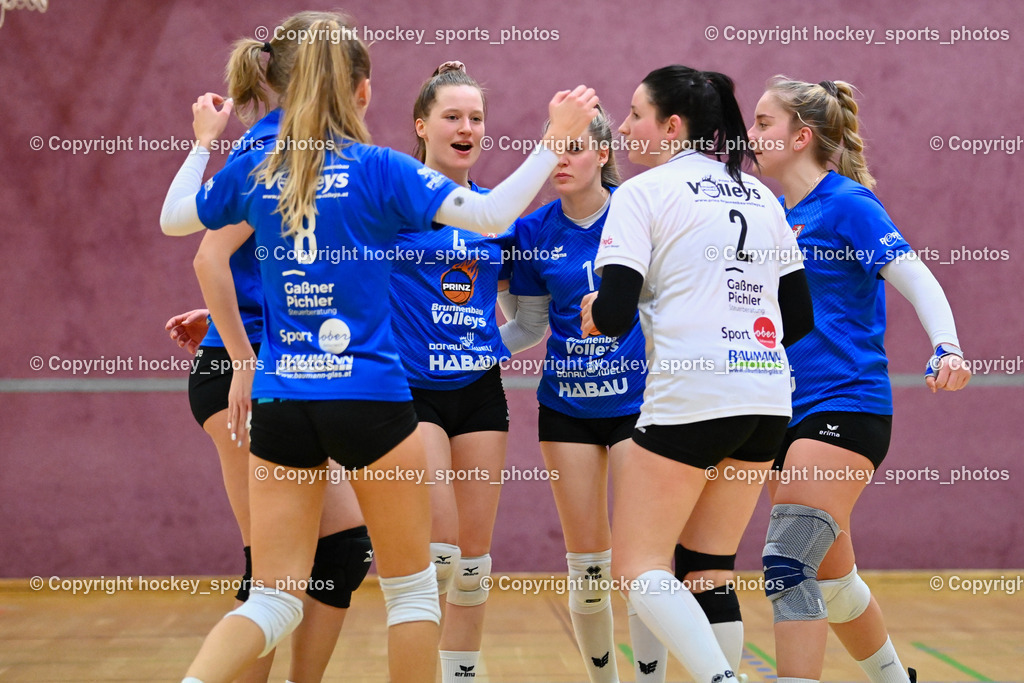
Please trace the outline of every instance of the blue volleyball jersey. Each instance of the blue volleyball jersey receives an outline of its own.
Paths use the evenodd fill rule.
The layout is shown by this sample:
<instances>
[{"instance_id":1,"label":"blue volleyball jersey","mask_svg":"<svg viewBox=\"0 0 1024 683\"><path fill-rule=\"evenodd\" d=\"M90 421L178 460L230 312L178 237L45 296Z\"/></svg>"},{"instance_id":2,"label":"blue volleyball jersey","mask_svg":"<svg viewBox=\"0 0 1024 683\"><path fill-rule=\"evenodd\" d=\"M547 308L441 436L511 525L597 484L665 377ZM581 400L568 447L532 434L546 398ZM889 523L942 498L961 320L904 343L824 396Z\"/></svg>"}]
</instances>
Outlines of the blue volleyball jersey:
<instances>
[{"instance_id":1,"label":"blue volleyball jersey","mask_svg":"<svg viewBox=\"0 0 1024 683\"><path fill-rule=\"evenodd\" d=\"M250 343L258 343L262 337L263 325L263 298L259 262L255 257L256 242L254 234L231 256L230 262L240 314ZM226 161L228 165L240 155L254 153L261 160L266 152L274 147L280 123L281 109L275 109L255 123L235 144ZM212 321L201 345L213 347L224 347L223 341Z\"/></svg>"},{"instance_id":2,"label":"blue volleyball jersey","mask_svg":"<svg viewBox=\"0 0 1024 683\"><path fill-rule=\"evenodd\" d=\"M538 401L549 408L577 418L599 418L623 416L639 412L642 403L646 377L645 339L637 316L630 330L620 337L594 336L582 339L580 327L580 301L588 293L600 288L600 278L594 271L594 260L597 253L607 212L588 228L579 227L564 215L559 199L521 219L516 223L510 290L513 294L529 296L552 295L549 310L550 334L543 373L538 390Z\"/></svg>"},{"instance_id":3,"label":"blue volleyball jersey","mask_svg":"<svg viewBox=\"0 0 1024 683\"><path fill-rule=\"evenodd\" d=\"M298 234L285 238L277 208L283 177L257 186L251 173L264 157L256 154L242 155L207 182L197 198L200 219L211 230L247 220L254 228L263 284L265 332L252 394L256 398L406 401L412 399L393 336L387 295L396 234L401 226L421 230L431 230L433 216L456 184L410 157L393 150L357 143L336 151L327 151L317 188L316 215Z\"/></svg>"},{"instance_id":4,"label":"blue volleyball jersey","mask_svg":"<svg viewBox=\"0 0 1024 683\"><path fill-rule=\"evenodd\" d=\"M912 250L873 193L862 185L835 172L829 172L813 191L786 215L804 255L804 265L814 307L815 327L809 334L787 349L795 381L792 424L797 424L809 414L826 411L861 412L887 415L892 413L892 397L884 345L886 318L884 282L879 273L884 265Z\"/></svg>"},{"instance_id":5,"label":"blue volleyball jersey","mask_svg":"<svg viewBox=\"0 0 1024 683\"><path fill-rule=\"evenodd\" d=\"M471 231L445 226L433 232L424 232L414 227L404 227L398 233L395 259L392 266L390 295L392 310L392 325L410 386L435 390L453 390L468 385L493 366L511 357L500 337L495 312L498 279L507 279L502 255L511 247L512 229L498 235L482 235ZM471 190L482 194L489 192L471 183Z\"/></svg>"}]
</instances>

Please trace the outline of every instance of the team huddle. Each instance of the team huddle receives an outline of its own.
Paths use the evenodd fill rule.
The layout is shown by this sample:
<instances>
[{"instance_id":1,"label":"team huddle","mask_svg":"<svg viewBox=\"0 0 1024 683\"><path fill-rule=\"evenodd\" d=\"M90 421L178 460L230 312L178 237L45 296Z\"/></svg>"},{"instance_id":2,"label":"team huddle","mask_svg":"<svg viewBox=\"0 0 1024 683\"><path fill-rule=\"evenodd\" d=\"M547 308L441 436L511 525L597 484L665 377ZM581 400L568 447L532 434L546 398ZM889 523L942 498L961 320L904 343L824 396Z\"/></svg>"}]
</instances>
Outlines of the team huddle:
<instances>
[{"instance_id":1,"label":"team huddle","mask_svg":"<svg viewBox=\"0 0 1024 683\"><path fill-rule=\"evenodd\" d=\"M490 549L510 428L500 365L549 334L538 392L538 438L565 538L571 621L590 682L618 682L610 586L623 589L638 683L664 682L669 651L702 683L735 678L743 648L743 624L732 580L736 552L766 478L773 505L763 555L766 591L773 607L779 682L820 681L829 626L873 683L905 683L915 678L899 661L876 601L856 570L849 518L866 479L766 477L770 468L874 472L888 451L893 412L885 349L885 280L913 304L931 341L926 381L931 390L959 390L970 380L944 291L873 195L850 84L771 79L748 129L727 76L673 64L643 78L619 129L633 162L649 169L621 183L613 150L613 124L592 88L556 92L536 148L509 177L488 192L469 179L485 134L485 92L458 61L445 63L424 83L413 107L416 157L373 145L363 118L371 99L369 54L343 15L304 11L286 20L270 42L239 40L227 65L228 98L208 93L192 105L197 144L173 179L160 217L170 236L206 231L194 263L207 307L168 320L171 337L198 356L188 384L192 413L218 448L227 492L245 547L246 569L236 608L212 629L184 681L266 680L276 644L292 633L289 681L321 680L355 591L374 559L386 605L391 681L434 681L439 657L443 683L476 676L491 572ZM233 111L251 125L220 171L203 184L207 162ZM446 477L428 487L412 477L336 477L344 472L475 471L480 477ZM547 181L558 198L525 217L520 216ZM323 258L330 254L427 254L420 258ZM780 198L744 169L780 182ZM297 41L299 34L340 36L331 40ZM742 475L708 478L707 467ZM252 476L260 468L297 476ZM617 500L609 522L609 477Z\"/></svg>"}]
</instances>

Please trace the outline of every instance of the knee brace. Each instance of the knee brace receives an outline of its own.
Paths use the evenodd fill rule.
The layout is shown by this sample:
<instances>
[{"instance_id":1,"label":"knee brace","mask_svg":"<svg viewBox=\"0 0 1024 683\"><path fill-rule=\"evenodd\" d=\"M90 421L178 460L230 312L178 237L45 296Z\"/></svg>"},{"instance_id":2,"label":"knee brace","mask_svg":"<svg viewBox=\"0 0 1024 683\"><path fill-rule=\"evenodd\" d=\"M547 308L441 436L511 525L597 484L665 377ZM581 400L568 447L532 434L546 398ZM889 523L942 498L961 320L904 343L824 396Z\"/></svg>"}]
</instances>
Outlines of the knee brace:
<instances>
[{"instance_id":1,"label":"knee brace","mask_svg":"<svg viewBox=\"0 0 1024 683\"><path fill-rule=\"evenodd\" d=\"M491 574L491 558L489 554L476 557L461 557L459 562L454 584L448 593L447 601L452 604L467 607L483 604L488 598L488 588L484 588L481 584L482 578Z\"/></svg>"},{"instance_id":2,"label":"knee brace","mask_svg":"<svg viewBox=\"0 0 1024 683\"><path fill-rule=\"evenodd\" d=\"M351 603L351 595L357 589L368 572L372 557L372 546L365 526L360 526L320 538L317 543L310 585L306 592L312 598L324 604L338 608L348 608Z\"/></svg>"},{"instance_id":3,"label":"knee brace","mask_svg":"<svg viewBox=\"0 0 1024 683\"><path fill-rule=\"evenodd\" d=\"M265 638L265 647L258 657L264 657L275 648L280 641L293 631L300 622L303 614L303 605L301 599L283 591L257 586L253 586L250 591L249 599L241 606L230 612L225 616L242 616L252 621L263 631Z\"/></svg>"},{"instance_id":4,"label":"knee brace","mask_svg":"<svg viewBox=\"0 0 1024 683\"><path fill-rule=\"evenodd\" d=\"M774 622L824 619L827 613L821 590L816 579L819 565L841 530L832 517L823 510L796 504L779 504L772 508L763 555L766 594L773 604Z\"/></svg>"},{"instance_id":5,"label":"knee brace","mask_svg":"<svg viewBox=\"0 0 1024 683\"><path fill-rule=\"evenodd\" d=\"M864 581L860 578L855 564L852 571L845 576L838 579L826 580L817 580L827 608L829 623L845 623L857 618L866 610L869 605L871 597L870 589Z\"/></svg>"},{"instance_id":6,"label":"knee brace","mask_svg":"<svg viewBox=\"0 0 1024 683\"><path fill-rule=\"evenodd\" d=\"M569 606L571 611L580 614L592 614L602 611L610 602L611 549L595 553L567 553L566 557L569 571Z\"/></svg>"},{"instance_id":7,"label":"knee brace","mask_svg":"<svg viewBox=\"0 0 1024 683\"><path fill-rule=\"evenodd\" d=\"M431 564L426 569L411 575L385 578L381 577L379 581L385 601L388 627L403 623L427 621L439 624L441 616L437 590L435 565Z\"/></svg>"},{"instance_id":8,"label":"knee brace","mask_svg":"<svg viewBox=\"0 0 1024 683\"><path fill-rule=\"evenodd\" d=\"M439 595L446 595L449 591L457 568L461 559L461 551L458 545L444 543L430 543L430 554L436 570Z\"/></svg>"},{"instance_id":9,"label":"knee brace","mask_svg":"<svg viewBox=\"0 0 1024 683\"><path fill-rule=\"evenodd\" d=\"M251 546L244 546L243 550L245 558L245 570L241 580L241 584L235 596L238 601L245 602L249 596L249 592L252 585L252 571Z\"/></svg>"}]
</instances>

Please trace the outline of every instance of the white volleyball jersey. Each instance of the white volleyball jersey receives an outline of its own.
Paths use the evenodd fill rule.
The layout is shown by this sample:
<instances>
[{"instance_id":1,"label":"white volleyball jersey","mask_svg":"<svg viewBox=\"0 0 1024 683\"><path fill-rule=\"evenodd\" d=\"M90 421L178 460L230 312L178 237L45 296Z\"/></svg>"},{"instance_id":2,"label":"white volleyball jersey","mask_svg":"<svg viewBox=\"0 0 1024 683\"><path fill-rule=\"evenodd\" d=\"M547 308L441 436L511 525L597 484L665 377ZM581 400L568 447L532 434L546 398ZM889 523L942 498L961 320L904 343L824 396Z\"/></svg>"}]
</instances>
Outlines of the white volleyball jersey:
<instances>
[{"instance_id":1,"label":"white volleyball jersey","mask_svg":"<svg viewBox=\"0 0 1024 683\"><path fill-rule=\"evenodd\" d=\"M780 205L764 184L744 173L742 186L728 175L724 164L694 152L686 152L625 182L613 197L595 263L596 270L610 264L625 265L645 276L638 307L650 366L638 426L682 424L738 415L791 416L790 368L781 342L783 331L777 295L780 277L803 267L797 244Z\"/></svg>"}]
</instances>

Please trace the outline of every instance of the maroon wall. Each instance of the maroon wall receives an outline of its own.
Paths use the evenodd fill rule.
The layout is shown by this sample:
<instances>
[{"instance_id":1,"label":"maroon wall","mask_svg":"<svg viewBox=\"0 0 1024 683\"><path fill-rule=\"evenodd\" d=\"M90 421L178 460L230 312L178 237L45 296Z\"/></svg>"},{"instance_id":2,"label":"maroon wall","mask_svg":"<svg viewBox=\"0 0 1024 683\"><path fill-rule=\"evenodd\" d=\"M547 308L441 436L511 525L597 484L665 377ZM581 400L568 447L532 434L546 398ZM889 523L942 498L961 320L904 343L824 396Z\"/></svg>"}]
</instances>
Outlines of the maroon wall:
<instances>
[{"instance_id":1,"label":"maroon wall","mask_svg":"<svg viewBox=\"0 0 1024 683\"><path fill-rule=\"evenodd\" d=\"M52 0L48 13L9 11L0 33L0 79L5 117L0 133L4 172L0 190L0 234L5 274L0 312L9 329L0 343L0 495L0 576L207 573L235 571L238 537L224 497L213 447L191 419L184 393L28 393L11 391L11 379L71 378L69 372L29 369L30 358L184 359L161 330L168 315L197 306L201 300L190 263L199 239L162 237L156 221L164 193L184 152L139 150L139 139L190 141L190 104L202 91L223 91L222 73L230 42L299 9L333 4L268 0L237 5L203 2L122 3L111 0ZM878 194L913 245L935 249L944 262L953 248L1005 249L1009 260L932 265L954 308L963 347L981 360L1020 355L1023 326L1019 312L1024 238L1018 228L1022 193L1010 178L1024 154L950 152L948 137L1018 140L1024 24L1013 2L935 2L914 9L887 1L809 5L801 1L652 2L641 5L600 0L584 3L444 3L444 15L431 3L362 1L346 5L360 28L487 29L492 40L510 27L558 31L558 40L493 44L480 39L430 46L384 40L372 46L374 98L368 119L377 143L411 149L410 107L419 84L440 61L460 58L489 90L488 135L532 138L538 131L552 92L582 82L595 86L616 119L625 115L633 88L650 69L676 61L731 74L748 118L767 78L779 72L803 79L842 78L858 85L869 158L879 182ZM981 382L960 395L931 396L921 387L896 389L895 437L886 468L935 467L945 475L962 466L1007 470L1009 481L960 483L950 486L924 482L868 487L855 522L862 567L1024 567L1017 438L1022 387L1020 369L1000 386ZM496 533L496 570L556 570L563 566L560 531L545 483L507 486ZM911 307L893 294L888 341L893 373L917 373L928 354L927 341ZM530 390L510 390L513 426L509 461L520 466L541 465L535 438L536 403ZM814 40L814 28L936 29L939 40L896 45ZM728 28L808 28L809 41L748 45L723 37ZM49 149L51 136L64 140L131 139L133 151L79 153ZM496 183L522 159L517 152L492 151L483 156L474 175L484 185ZM1009 40L939 44L960 28L1008 30ZM761 506L742 549L744 567L755 566L764 527ZM181 371L140 372L136 369L100 378L181 378ZM944 138L946 149L929 149L933 136ZM32 150L32 136L42 136L43 150Z\"/></svg>"}]
</instances>

